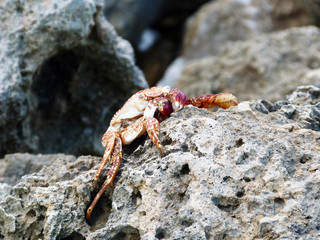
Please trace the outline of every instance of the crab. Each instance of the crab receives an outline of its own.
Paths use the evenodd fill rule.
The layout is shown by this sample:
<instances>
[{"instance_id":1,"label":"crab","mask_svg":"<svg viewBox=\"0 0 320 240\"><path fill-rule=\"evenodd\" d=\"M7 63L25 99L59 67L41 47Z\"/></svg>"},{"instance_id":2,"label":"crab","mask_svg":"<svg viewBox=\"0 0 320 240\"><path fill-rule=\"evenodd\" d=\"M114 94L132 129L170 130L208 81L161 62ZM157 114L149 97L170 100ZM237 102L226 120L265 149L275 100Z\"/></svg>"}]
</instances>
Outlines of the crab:
<instances>
[{"instance_id":1,"label":"crab","mask_svg":"<svg viewBox=\"0 0 320 240\"><path fill-rule=\"evenodd\" d=\"M96 190L99 177L108 160L111 162L111 167L108 173L105 181L89 207L86 214L86 219L90 220L91 214L95 206L102 195L107 188L113 181L118 170L122 159L122 145L127 145L131 143L137 138L146 132L159 151L162 158L164 156L163 147L159 138L159 130L160 122L169 117L172 112L176 112L182 109L187 105L192 105L199 108L205 108L210 109L216 106L225 109L238 104L237 98L233 95L229 93L209 94L187 99L186 95L180 89L172 89L171 91L169 86L165 87L158 86L143 90L136 93L127 100L121 109L116 112L111 121L109 127L102 137L102 145L106 148L101 162L93 182Z\"/></svg>"}]
</instances>

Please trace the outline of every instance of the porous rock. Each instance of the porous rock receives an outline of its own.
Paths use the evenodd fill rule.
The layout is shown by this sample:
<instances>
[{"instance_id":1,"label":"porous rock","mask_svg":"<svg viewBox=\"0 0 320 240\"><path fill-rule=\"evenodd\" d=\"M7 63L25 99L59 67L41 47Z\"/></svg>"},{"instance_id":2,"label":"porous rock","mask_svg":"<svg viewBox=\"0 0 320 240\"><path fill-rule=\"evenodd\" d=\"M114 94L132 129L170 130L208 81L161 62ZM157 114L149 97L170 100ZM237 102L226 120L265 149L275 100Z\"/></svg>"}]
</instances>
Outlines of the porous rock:
<instances>
[{"instance_id":1,"label":"porous rock","mask_svg":"<svg viewBox=\"0 0 320 240\"><path fill-rule=\"evenodd\" d=\"M320 96L320 89L313 86L307 86L298 89L284 101L275 106L264 101L243 102L236 107L215 112L191 107L186 107L161 123L160 133L166 156L161 158L157 149L149 139L131 154L132 149L126 149L123 163L112 187L108 188L93 213L90 225L85 222L85 211L94 195L92 180L95 174L100 159L88 156L79 158L71 163L59 158L50 166L23 178L13 189L12 194L0 201L0 235L4 238L18 238L22 236L33 239L185 239L319 239L320 208L318 203L320 184L319 146L320 132L300 123L297 119L288 117L281 109L286 106L311 108L317 106ZM319 124L319 118L313 118L314 125ZM261 112L261 103L268 111Z\"/></svg>"},{"instance_id":2,"label":"porous rock","mask_svg":"<svg viewBox=\"0 0 320 240\"><path fill-rule=\"evenodd\" d=\"M208 93L229 92L236 94L241 101L246 100L263 98L272 101L282 100L285 95L291 93L297 86L312 84L319 87L319 75L320 59L317 53L320 48L320 31L317 27L309 27L293 28L275 33L263 35L246 41L234 43L233 45L228 47L216 57L210 57L192 61L185 65L182 73L176 84L176 86L186 93L189 97Z\"/></svg>"},{"instance_id":3,"label":"porous rock","mask_svg":"<svg viewBox=\"0 0 320 240\"><path fill-rule=\"evenodd\" d=\"M0 182L3 183L10 185L8 186L13 186L17 184L21 179L25 175L40 171L44 166L50 166L58 158L62 158L68 162L71 162L75 160L75 157L71 155L57 154L37 154L37 155L25 153L18 153L14 154L7 154L4 158L0 160Z\"/></svg>"},{"instance_id":4,"label":"porous rock","mask_svg":"<svg viewBox=\"0 0 320 240\"><path fill-rule=\"evenodd\" d=\"M102 151L100 144L101 132L107 128L106 124L111 117L114 110L119 108L130 95L140 89L148 86L140 70L136 67L132 49L129 43L118 36L111 25L101 15L102 2L95 0L89 0L53 1L43 0L35 2L30 0L18 1L5 0L0 6L0 74L0 155L20 151L51 153L61 152L75 154L92 153Z\"/></svg>"}]
</instances>

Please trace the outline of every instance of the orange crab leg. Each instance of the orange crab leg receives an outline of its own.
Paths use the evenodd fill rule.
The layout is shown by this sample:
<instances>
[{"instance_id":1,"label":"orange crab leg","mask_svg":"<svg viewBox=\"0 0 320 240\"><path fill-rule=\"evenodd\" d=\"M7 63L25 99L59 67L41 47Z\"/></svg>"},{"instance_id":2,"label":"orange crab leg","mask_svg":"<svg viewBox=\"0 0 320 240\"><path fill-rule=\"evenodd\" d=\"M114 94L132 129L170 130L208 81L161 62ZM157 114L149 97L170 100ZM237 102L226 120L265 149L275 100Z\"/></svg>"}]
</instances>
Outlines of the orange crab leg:
<instances>
[{"instance_id":1,"label":"orange crab leg","mask_svg":"<svg viewBox=\"0 0 320 240\"><path fill-rule=\"evenodd\" d=\"M145 119L144 117L140 117L139 119L135 121L132 125L130 125L121 131L121 138L124 145L128 145L129 144L144 133L145 133Z\"/></svg>"},{"instance_id":2,"label":"orange crab leg","mask_svg":"<svg viewBox=\"0 0 320 240\"><path fill-rule=\"evenodd\" d=\"M106 164L112 151L114 147L116 136L117 134L113 131L114 130L109 128L105 133L102 138L102 145L106 147L103 158L101 162L98 170L94 178L94 188L97 188L97 182L101 173L102 170Z\"/></svg>"},{"instance_id":3,"label":"orange crab leg","mask_svg":"<svg viewBox=\"0 0 320 240\"><path fill-rule=\"evenodd\" d=\"M137 138L147 131L148 134L150 138L159 150L161 154L162 157L163 155L163 147L159 139L159 129L160 125L159 121L155 118L148 118L144 116L140 118L134 123L123 130L121 132L121 138L124 145L130 144L133 140Z\"/></svg>"},{"instance_id":4,"label":"orange crab leg","mask_svg":"<svg viewBox=\"0 0 320 240\"><path fill-rule=\"evenodd\" d=\"M156 146L159 150L162 158L164 156L163 151L163 147L160 141L159 136L159 129L160 125L159 121L155 118L149 118L151 119L146 119L146 126L147 132L149 136L152 141Z\"/></svg>"},{"instance_id":5,"label":"orange crab leg","mask_svg":"<svg viewBox=\"0 0 320 240\"><path fill-rule=\"evenodd\" d=\"M103 185L95 197L87 211L86 215L86 219L89 221L93 210L98 201L101 197L104 192L107 188L112 182L113 181L118 170L122 159L122 143L120 138L116 138L115 141L114 148L112 152L112 161L113 163L110 170L109 171L106 179Z\"/></svg>"},{"instance_id":6,"label":"orange crab leg","mask_svg":"<svg viewBox=\"0 0 320 240\"><path fill-rule=\"evenodd\" d=\"M210 109L216 106L217 106L224 109L230 108L229 107L238 105L239 102L235 96L229 93L222 93L218 94L210 94L198 96L199 97L189 98L187 101L187 105L191 105L190 104L199 108L205 108Z\"/></svg>"}]
</instances>

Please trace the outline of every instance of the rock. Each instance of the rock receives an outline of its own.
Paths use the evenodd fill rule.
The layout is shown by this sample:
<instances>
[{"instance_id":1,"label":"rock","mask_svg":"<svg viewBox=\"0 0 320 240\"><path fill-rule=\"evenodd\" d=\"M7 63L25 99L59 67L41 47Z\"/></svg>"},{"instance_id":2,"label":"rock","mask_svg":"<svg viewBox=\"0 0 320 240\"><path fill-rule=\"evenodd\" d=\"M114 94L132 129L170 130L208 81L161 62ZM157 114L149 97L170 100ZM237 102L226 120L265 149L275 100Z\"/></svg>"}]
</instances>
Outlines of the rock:
<instances>
[{"instance_id":1,"label":"rock","mask_svg":"<svg viewBox=\"0 0 320 240\"><path fill-rule=\"evenodd\" d=\"M90 201L90 191L92 191L92 181L87 172L93 165L94 160L99 160L92 157L80 158L76 161L70 163L66 158L62 157L56 160L52 165L44 168L39 172L35 173L23 178L12 190L12 194L3 200L0 204L0 223L1 225L0 236L6 239L20 239L24 238L39 239L60 239L66 236L70 236L77 237L77 231L83 232L88 229L82 217L83 211L86 202Z\"/></svg>"},{"instance_id":2,"label":"rock","mask_svg":"<svg viewBox=\"0 0 320 240\"><path fill-rule=\"evenodd\" d=\"M17 184L23 176L36 172L40 171L44 166L50 166L58 158L63 158L66 162L71 162L75 161L75 157L71 155L57 154L46 154L48 155L39 154L37 155L25 153L18 153L14 154L9 154L4 157L4 159L0 159L0 182L5 183L11 186L13 186Z\"/></svg>"},{"instance_id":3,"label":"rock","mask_svg":"<svg viewBox=\"0 0 320 240\"><path fill-rule=\"evenodd\" d=\"M108 20L115 28L119 35L128 40L132 44L135 49L137 60L137 64L143 71L150 86L154 86L161 78L166 69L177 55L177 53L181 48L181 38L185 21L189 15L193 13L204 3L209 0L155 0L151 1L147 0L104 0L104 14Z\"/></svg>"},{"instance_id":4,"label":"rock","mask_svg":"<svg viewBox=\"0 0 320 240\"><path fill-rule=\"evenodd\" d=\"M304 26L315 23L304 10L301 5L296 2L298 1L284 0L285 1L273 0L262 1L256 0L249 1L227 0L225 1L218 1L210 2L201 7L199 11L191 17L187 23L182 53L182 57L189 59L193 59L216 55L227 46L233 45L236 41L246 40L261 34L262 33L267 33L291 27Z\"/></svg>"},{"instance_id":5,"label":"rock","mask_svg":"<svg viewBox=\"0 0 320 240\"><path fill-rule=\"evenodd\" d=\"M105 0L103 10L104 14L108 20L115 28L120 35L131 42L133 46L138 48L141 43L143 34L150 29L155 30L161 34L167 34L172 29L183 24L186 18L198 8L202 4L209 0L187 0L183 1L179 0L156 0L152 1L144 0Z\"/></svg>"},{"instance_id":6,"label":"rock","mask_svg":"<svg viewBox=\"0 0 320 240\"><path fill-rule=\"evenodd\" d=\"M178 79L175 74L170 75L179 71L180 75L183 68L176 62L185 62L185 69L189 68L187 63L192 60L215 56L222 52L226 47L231 46L240 41L245 41L264 34L295 27L314 25L316 21L305 10L302 5L311 6L310 1L306 1L302 4L297 1L287 0L268 0L264 1L256 0L245 1L231 0L226 0L222 1L211 1L204 5L192 16L187 20L181 55L173 63L162 79L159 84L173 86ZM177 68L173 71L172 68Z\"/></svg>"},{"instance_id":7,"label":"rock","mask_svg":"<svg viewBox=\"0 0 320 240\"><path fill-rule=\"evenodd\" d=\"M18 239L22 237L33 239L217 239L319 239L319 224L320 208L318 202L320 178L319 147L320 132L302 124L299 118L291 118L282 110L284 106L301 107L311 110L320 101L320 89L313 86L300 87L281 103L268 103L262 100L242 103L227 110L209 111L192 107L187 107L161 123L161 137L166 156L161 158L159 152L149 139L131 154L126 148L123 161L113 187L108 188L93 212L92 221L89 226L84 219L85 212L94 195L92 180L98 167L100 158L85 156L79 157L75 162L68 162L63 157L59 158L50 166L44 167L41 171L25 177L14 187L10 195L0 201L0 236L5 239ZM267 110L263 113L256 107L263 104ZM318 118L314 118L314 124L319 124ZM101 184L106 173L101 178Z\"/></svg>"},{"instance_id":8,"label":"rock","mask_svg":"<svg viewBox=\"0 0 320 240\"><path fill-rule=\"evenodd\" d=\"M320 131L320 111L319 94L320 92L318 87L312 86L302 86L297 88L291 95L287 96L287 100L283 101L279 101L273 104L270 102L263 99L256 102L251 106L254 109L266 114L270 112L278 111L284 115L288 118L293 120L298 123L301 128L312 129L316 131Z\"/></svg>"},{"instance_id":9,"label":"rock","mask_svg":"<svg viewBox=\"0 0 320 240\"><path fill-rule=\"evenodd\" d=\"M36 4L32 1L28 0L17 3L6 0L0 7L0 19L2 23L0 29L0 133L0 156L14 152L35 152L52 153L61 152L77 154L101 152L100 139L112 115L132 93L148 86L141 72L135 65L133 50L129 43L118 36L111 25L101 15L102 4L98 1L90 0L52 1L42 0Z\"/></svg>"},{"instance_id":10,"label":"rock","mask_svg":"<svg viewBox=\"0 0 320 240\"><path fill-rule=\"evenodd\" d=\"M124 1L120 0L106 0L104 3L104 7L103 12L106 17L115 28L120 35L124 38L130 41L133 45L137 46L140 41L141 36L144 30L148 28L155 20L160 15L164 0L147 1L149 0L139 0L137 1L129 0Z\"/></svg>"},{"instance_id":11,"label":"rock","mask_svg":"<svg viewBox=\"0 0 320 240\"><path fill-rule=\"evenodd\" d=\"M320 18L320 6L319 1L315 0L306 1L302 0L297 0L297 1L314 20L317 24L319 22Z\"/></svg>"},{"instance_id":12,"label":"rock","mask_svg":"<svg viewBox=\"0 0 320 240\"><path fill-rule=\"evenodd\" d=\"M210 57L192 61L185 65L183 72L175 85L186 93L190 97L208 93L229 92L236 94L240 101L245 100L262 98L271 101L276 101L282 99L286 95L293 91L297 86L312 84L319 86L319 76L320 59L316 53L320 47L320 30L315 27L303 27L301 28L294 28L271 34L265 35L242 42L235 43L227 48L216 57Z\"/></svg>"}]
</instances>

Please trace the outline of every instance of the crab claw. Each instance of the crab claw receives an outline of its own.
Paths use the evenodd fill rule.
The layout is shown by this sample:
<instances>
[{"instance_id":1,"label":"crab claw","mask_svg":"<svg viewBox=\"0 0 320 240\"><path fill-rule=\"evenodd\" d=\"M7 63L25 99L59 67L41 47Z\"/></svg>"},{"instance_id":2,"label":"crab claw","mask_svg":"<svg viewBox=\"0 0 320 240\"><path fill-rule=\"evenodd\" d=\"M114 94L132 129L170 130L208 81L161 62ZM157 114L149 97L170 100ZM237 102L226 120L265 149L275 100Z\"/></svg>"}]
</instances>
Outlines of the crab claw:
<instances>
[{"instance_id":1,"label":"crab claw","mask_svg":"<svg viewBox=\"0 0 320 240\"><path fill-rule=\"evenodd\" d=\"M185 94L179 89L173 89L168 93L171 103L172 103L173 111L175 111L175 112L180 110L185 106L187 102L187 98Z\"/></svg>"},{"instance_id":2,"label":"crab claw","mask_svg":"<svg viewBox=\"0 0 320 240\"><path fill-rule=\"evenodd\" d=\"M235 96L229 93L221 93L219 94L212 94L202 95L197 97L191 98L188 99L186 105L192 105L199 108L205 108L210 109L217 106L221 108L226 109L232 106L236 106L239 102Z\"/></svg>"}]
</instances>

